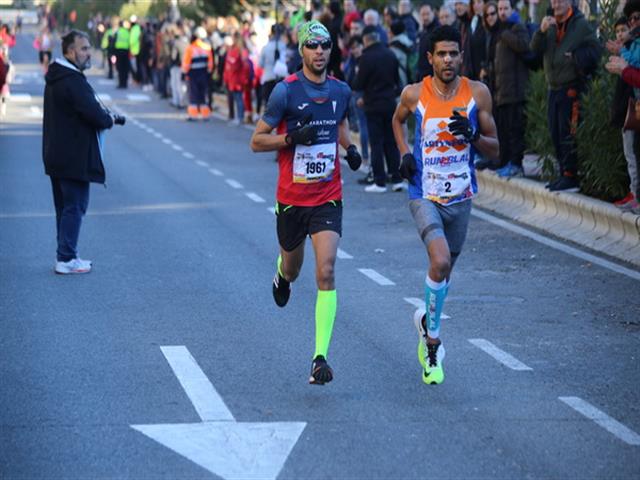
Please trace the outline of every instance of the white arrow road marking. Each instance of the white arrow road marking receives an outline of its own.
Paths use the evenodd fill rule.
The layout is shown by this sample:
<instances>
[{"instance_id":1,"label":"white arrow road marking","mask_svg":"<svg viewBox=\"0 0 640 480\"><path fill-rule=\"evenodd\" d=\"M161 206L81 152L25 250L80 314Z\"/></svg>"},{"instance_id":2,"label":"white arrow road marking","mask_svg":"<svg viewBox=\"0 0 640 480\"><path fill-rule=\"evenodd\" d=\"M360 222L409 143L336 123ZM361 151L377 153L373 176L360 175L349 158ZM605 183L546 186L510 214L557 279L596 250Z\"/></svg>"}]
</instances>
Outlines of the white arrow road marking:
<instances>
[{"instance_id":1,"label":"white arrow road marking","mask_svg":"<svg viewBox=\"0 0 640 480\"><path fill-rule=\"evenodd\" d=\"M227 179L226 182L228 185L235 189L241 189L244 187L240 183L232 179Z\"/></svg>"},{"instance_id":2,"label":"white arrow road marking","mask_svg":"<svg viewBox=\"0 0 640 480\"><path fill-rule=\"evenodd\" d=\"M353 256L352 256L343 250L339 248L338 247L337 253L337 257L340 259L353 259Z\"/></svg>"},{"instance_id":3,"label":"white arrow road marking","mask_svg":"<svg viewBox=\"0 0 640 480\"><path fill-rule=\"evenodd\" d=\"M640 435L585 401L578 397L558 397L560 400L581 414L599 425L627 444L634 446L640 446Z\"/></svg>"},{"instance_id":4,"label":"white arrow road marking","mask_svg":"<svg viewBox=\"0 0 640 480\"><path fill-rule=\"evenodd\" d=\"M130 425L132 428L192 461L210 472L228 480L253 479L264 479L275 480L305 427L306 422L242 423L237 423L220 396L191 355L185 346L162 346L162 351L203 422L199 423L185 424Z\"/></svg>"},{"instance_id":5,"label":"white arrow road marking","mask_svg":"<svg viewBox=\"0 0 640 480\"><path fill-rule=\"evenodd\" d=\"M395 283L372 269L358 269L361 273L380 285L385 286L390 286L395 285Z\"/></svg>"},{"instance_id":6,"label":"white arrow road marking","mask_svg":"<svg viewBox=\"0 0 640 480\"><path fill-rule=\"evenodd\" d=\"M425 301L421 299L414 297L406 297L405 296L404 301L416 307L416 308L425 309ZM452 318L444 313L441 313L441 319L444 320L450 319Z\"/></svg>"},{"instance_id":7,"label":"white arrow road marking","mask_svg":"<svg viewBox=\"0 0 640 480\"><path fill-rule=\"evenodd\" d=\"M248 198L257 203L265 203L265 199L264 199L257 194L252 192L248 192L246 193L245 193Z\"/></svg>"},{"instance_id":8,"label":"white arrow road marking","mask_svg":"<svg viewBox=\"0 0 640 480\"><path fill-rule=\"evenodd\" d=\"M469 339L468 341L485 352L504 365L513 370L520 371L531 371L532 369L509 354L500 349L490 342L484 339L478 338L480 339Z\"/></svg>"}]
</instances>

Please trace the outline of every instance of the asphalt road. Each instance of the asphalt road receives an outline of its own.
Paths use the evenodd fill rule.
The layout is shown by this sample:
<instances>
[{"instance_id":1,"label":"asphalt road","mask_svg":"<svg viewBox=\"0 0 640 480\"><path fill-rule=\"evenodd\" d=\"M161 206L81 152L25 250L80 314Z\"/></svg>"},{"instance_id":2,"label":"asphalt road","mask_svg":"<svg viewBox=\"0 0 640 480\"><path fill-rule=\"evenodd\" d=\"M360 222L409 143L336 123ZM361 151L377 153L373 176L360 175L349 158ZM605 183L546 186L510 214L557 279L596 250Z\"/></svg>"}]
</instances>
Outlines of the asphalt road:
<instances>
[{"instance_id":1,"label":"asphalt road","mask_svg":"<svg viewBox=\"0 0 640 480\"><path fill-rule=\"evenodd\" d=\"M329 356L336 380L323 388L306 384L313 347L315 287L312 251L308 243L306 263L285 310L275 306L270 293L277 248L273 207L277 171L272 154L253 154L248 147L250 131L218 119L194 125L152 93L118 90L95 70L88 76L107 104L129 114L127 126L107 132L107 187L92 185L90 207L81 232L80 254L94 261L94 272L83 276L54 276L55 229L50 182L43 172L41 156L42 80L26 34L14 52L18 74L7 116L0 121L0 475L4 478L215 478L257 478L251 473L232 474L233 458L248 469L259 451L271 458L269 442L253 431L216 440L214 448L195 433L167 434L174 448L153 440L131 425L196 424L213 431L223 423L285 425L292 421L303 428L272 473L280 479L497 478L636 478L640 477L640 284L634 279L472 217L465 250L456 266L441 331L447 348L445 384L428 387L421 382L411 304L422 297L427 258L409 214L405 193L365 194L355 180L361 175L345 171L343 257L337 261L338 314ZM202 371L181 374L171 364L165 346L184 346ZM198 410L198 406L220 397L232 416ZM359 271L370 268L389 282L384 286ZM202 466L219 460L223 467Z\"/></svg>"}]
</instances>

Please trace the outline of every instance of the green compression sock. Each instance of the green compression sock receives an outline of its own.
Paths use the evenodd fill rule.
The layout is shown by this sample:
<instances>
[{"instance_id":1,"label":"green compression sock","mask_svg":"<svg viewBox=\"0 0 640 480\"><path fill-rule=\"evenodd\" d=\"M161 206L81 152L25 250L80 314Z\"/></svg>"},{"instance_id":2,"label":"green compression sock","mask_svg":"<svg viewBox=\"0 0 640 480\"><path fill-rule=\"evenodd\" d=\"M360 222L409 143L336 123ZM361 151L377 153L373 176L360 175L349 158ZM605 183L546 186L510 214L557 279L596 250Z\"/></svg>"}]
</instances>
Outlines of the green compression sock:
<instances>
[{"instance_id":1,"label":"green compression sock","mask_svg":"<svg viewBox=\"0 0 640 480\"><path fill-rule=\"evenodd\" d=\"M315 316L316 328L316 346L314 358L320 355L326 358L332 333L337 307L337 295L336 290L330 290L326 291L318 290L317 296Z\"/></svg>"}]
</instances>

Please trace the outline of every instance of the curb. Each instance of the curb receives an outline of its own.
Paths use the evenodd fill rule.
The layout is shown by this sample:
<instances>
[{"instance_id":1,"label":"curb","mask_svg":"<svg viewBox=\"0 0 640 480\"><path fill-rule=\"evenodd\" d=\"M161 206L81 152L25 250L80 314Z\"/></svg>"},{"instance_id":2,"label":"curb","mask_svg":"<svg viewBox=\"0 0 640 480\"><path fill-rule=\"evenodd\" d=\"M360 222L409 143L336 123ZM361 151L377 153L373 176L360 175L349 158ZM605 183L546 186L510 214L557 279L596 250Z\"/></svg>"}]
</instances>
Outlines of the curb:
<instances>
[{"instance_id":1,"label":"curb","mask_svg":"<svg viewBox=\"0 0 640 480\"><path fill-rule=\"evenodd\" d=\"M629 212L625 212L608 203L576 193L549 192L540 182L524 178L503 179L492 173L482 171L477 173L479 193L473 201L477 206L500 214L517 221L634 265L640 268L640 216Z\"/></svg>"}]
</instances>

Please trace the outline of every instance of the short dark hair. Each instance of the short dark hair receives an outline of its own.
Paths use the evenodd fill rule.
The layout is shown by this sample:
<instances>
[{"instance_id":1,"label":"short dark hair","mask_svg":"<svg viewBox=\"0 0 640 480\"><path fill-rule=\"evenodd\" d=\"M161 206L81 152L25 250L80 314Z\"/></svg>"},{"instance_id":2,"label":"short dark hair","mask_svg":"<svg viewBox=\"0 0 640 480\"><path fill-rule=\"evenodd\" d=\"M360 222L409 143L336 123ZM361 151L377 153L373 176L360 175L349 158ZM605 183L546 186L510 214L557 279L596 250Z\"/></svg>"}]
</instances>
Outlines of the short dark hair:
<instances>
[{"instance_id":1,"label":"short dark hair","mask_svg":"<svg viewBox=\"0 0 640 480\"><path fill-rule=\"evenodd\" d=\"M67 53L71 45L73 45L77 37L85 38L89 41L89 36L86 32L77 30L72 30L62 37L62 52L64 56Z\"/></svg>"},{"instance_id":2,"label":"short dark hair","mask_svg":"<svg viewBox=\"0 0 640 480\"><path fill-rule=\"evenodd\" d=\"M361 36L357 35L351 37L348 44L348 47L351 48L355 45L363 45L363 40Z\"/></svg>"},{"instance_id":3,"label":"short dark hair","mask_svg":"<svg viewBox=\"0 0 640 480\"><path fill-rule=\"evenodd\" d=\"M406 28L405 23L401 20L398 19L393 21L390 26L390 30L393 34L395 36L399 35L405 32Z\"/></svg>"},{"instance_id":4,"label":"short dark hair","mask_svg":"<svg viewBox=\"0 0 640 480\"><path fill-rule=\"evenodd\" d=\"M628 22L628 21L627 17L623 16L619 18L618 18L615 23L614 25L614 29L619 26L622 25L627 26Z\"/></svg>"},{"instance_id":5,"label":"short dark hair","mask_svg":"<svg viewBox=\"0 0 640 480\"><path fill-rule=\"evenodd\" d=\"M628 0L625 5L623 11L625 17L629 18L633 12L640 12L640 0Z\"/></svg>"},{"instance_id":6,"label":"short dark hair","mask_svg":"<svg viewBox=\"0 0 640 480\"><path fill-rule=\"evenodd\" d=\"M430 36L431 41L430 48L430 53L434 54L436 43L444 41L449 41L457 43L459 48L461 48L461 35L458 29L454 27L447 25L443 25L435 29Z\"/></svg>"}]
</instances>

